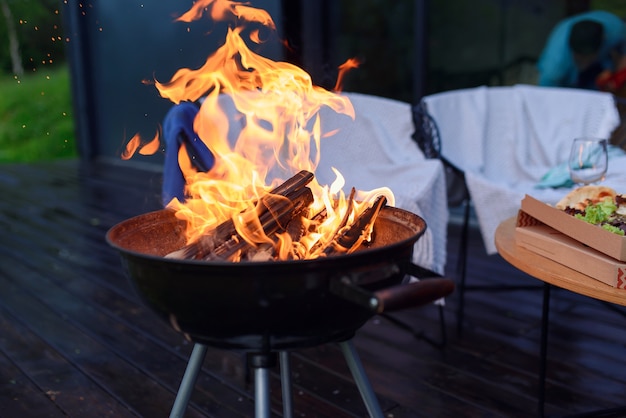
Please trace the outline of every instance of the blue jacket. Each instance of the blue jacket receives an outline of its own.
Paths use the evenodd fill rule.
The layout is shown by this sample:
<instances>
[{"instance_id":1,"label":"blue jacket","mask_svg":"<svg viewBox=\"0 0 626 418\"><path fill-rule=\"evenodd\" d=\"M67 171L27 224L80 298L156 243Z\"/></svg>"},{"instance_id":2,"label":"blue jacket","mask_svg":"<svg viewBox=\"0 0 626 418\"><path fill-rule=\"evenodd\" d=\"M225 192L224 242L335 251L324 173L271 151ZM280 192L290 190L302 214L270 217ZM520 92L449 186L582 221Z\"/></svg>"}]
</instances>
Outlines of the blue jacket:
<instances>
[{"instance_id":1,"label":"blue jacket","mask_svg":"<svg viewBox=\"0 0 626 418\"><path fill-rule=\"evenodd\" d=\"M605 33L605 38L599 54L602 69L613 69L610 57L610 51L623 43L626 38L626 31L624 21L611 13L603 11L592 11L573 16L560 22L552 31L538 61L539 79L539 85L545 86L568 87L578 87L577 83L579 72L574 62L573 55L568 43L572 26L577 22L583 20L597 21L603 25Z\"/></svg>"}]
</instances>

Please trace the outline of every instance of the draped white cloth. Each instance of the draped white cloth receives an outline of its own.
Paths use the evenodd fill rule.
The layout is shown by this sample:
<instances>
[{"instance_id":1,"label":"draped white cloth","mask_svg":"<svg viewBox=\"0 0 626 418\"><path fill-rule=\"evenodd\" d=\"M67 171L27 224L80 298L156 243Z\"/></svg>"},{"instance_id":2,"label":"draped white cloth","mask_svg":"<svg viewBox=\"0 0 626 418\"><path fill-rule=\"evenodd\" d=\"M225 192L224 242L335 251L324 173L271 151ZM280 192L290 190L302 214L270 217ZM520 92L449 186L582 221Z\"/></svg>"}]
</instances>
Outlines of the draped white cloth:
<instances>
[{"instance_id":1,"label":"draped white cloth","mask_svg":"<svg viewBox=\"0 0 626 418\"><path fill-rule=\"evenodd\" d=\"M482 87L439 93L424 98L429 112L438 124L442 143L442 155L464 171L486 249L489 254L496 253L494 237L496 227L504 220L516 215L523 197L527 194L548 203L555 203L571 189L565 188L540 188L536 187L545 174L567 160L573 138L583 136L609 137L612 131L619 123L619 116L612 96L607 93L574 89L517 85L510 87ZM608 175L604 183L626 193L626 156L610 159Z\"/></svg>"},{"instance_id":2,"label":"draped white cloth","mask_svg":"<svg viewBox=\"0 0 626 418\"><path fill-rule=\"evenodd\" d=\"M407 103L384 98L354 93L345 93L353 104L356 115L355 120L343 115L339 115L327 109L321 111L322 132L327 133L338 129L337 133L321 141L321 159L315 174L320 184L331 184L335 178L332 167L338 169L346 180L345 190L347 194L351 187L366 191L381 187L389 187L396 198L395 206L417 214L427 222L427 232L415 243L414 262L441 274L445 268L448 213L444 171L440 160L426 159L411 137L414 130L412 119L411 106Z\"/></svg>"}]
</instances>

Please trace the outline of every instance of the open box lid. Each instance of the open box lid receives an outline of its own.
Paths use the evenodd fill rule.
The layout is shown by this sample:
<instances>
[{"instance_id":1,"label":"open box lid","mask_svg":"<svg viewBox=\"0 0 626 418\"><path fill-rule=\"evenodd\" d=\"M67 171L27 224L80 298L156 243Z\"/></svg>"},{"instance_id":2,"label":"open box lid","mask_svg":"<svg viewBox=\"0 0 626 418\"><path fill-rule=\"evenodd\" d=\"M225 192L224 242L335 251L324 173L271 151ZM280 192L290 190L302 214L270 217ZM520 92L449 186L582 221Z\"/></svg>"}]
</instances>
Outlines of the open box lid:
<instances>
[{"instance_id":1,"label":"open box lid","mask_svg":"<svg viewBox=\"0 0 626 418\"><path fill-rule=\"evenodd\" d=\"M612 233L598 226L590 224L554 207L544 203L527 194L521 203L521 210L542 223L549 226L562 233L588 246L620 261L626 261L626 237Z\"/></svg>"}]
</instances>

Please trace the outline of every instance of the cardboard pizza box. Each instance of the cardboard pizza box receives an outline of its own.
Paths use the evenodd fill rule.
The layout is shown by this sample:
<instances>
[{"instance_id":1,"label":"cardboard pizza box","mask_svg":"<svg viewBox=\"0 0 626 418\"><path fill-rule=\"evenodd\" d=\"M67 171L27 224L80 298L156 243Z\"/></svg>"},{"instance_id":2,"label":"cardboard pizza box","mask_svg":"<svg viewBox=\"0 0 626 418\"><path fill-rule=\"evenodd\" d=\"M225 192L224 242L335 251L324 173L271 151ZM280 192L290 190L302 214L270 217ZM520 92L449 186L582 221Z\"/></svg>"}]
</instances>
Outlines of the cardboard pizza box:
<instances>
[{"instance_id":1,"label":"cardboard pizza box","mask_svg":"<svg viewBox=\"0 0 626 418\"><path fill-rule=\"evenodd\" d=\"M540 201L528 195L521 201L521 210L540 222L580 242L613 258L620 261L626 261L626 237L605 230L598 226L594 225L588 223Z\"/></svg>"},{"instance_id":2,"label":"cardboard pizza box","mask_svg":"<svg viewBox=\"0 0 626 418\"><path fill-rule=\"evenodd\" d=\"M517 244L529 250L589 276L613 287L626 289L626 263L620 261L601 252L589 247L573 238L564 234L537 220L524 212L519 211L515 236Z\"/></svg>"}]
</instances>

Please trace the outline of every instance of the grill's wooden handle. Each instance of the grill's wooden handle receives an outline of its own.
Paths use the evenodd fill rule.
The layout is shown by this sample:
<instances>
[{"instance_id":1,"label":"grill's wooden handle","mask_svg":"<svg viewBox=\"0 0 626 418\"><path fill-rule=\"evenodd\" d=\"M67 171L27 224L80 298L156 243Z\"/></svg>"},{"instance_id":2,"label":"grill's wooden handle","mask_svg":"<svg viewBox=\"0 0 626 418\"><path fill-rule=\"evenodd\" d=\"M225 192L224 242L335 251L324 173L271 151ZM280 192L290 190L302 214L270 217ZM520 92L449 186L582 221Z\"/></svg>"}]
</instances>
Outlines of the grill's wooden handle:
<instances>
[{"instance_id":1,"label":"grill's wooden handle","mask_svg":"<svg viewBox=\"0 0 626 418\"><path fill-rule=\"evenodd\" d=\"M377 291L373 294L378 300L377 313L388 312L421 306L435 301L452 293L455 287L454 281L446 278L431 278L421 280L417 282L399 285Z\"/></svg>"},{"instance_id":2,"label":"grill's wooden handle","mask_svg":"<svg viewBox=\"0 0 626 418\"><path fill-rule=\"evenodd\" d=\"M454 290L455 286L454 282L449 279L440 277L423 279L417 282L401 284L372 292L352 283L348 276L338 280L332 281L330 287L330 292L344 299L366 308L377 314L421 306L435 301L450 294Z\"/></svg>"}]
</instances>

